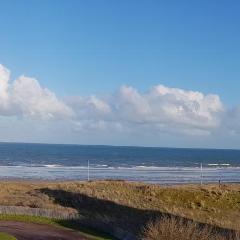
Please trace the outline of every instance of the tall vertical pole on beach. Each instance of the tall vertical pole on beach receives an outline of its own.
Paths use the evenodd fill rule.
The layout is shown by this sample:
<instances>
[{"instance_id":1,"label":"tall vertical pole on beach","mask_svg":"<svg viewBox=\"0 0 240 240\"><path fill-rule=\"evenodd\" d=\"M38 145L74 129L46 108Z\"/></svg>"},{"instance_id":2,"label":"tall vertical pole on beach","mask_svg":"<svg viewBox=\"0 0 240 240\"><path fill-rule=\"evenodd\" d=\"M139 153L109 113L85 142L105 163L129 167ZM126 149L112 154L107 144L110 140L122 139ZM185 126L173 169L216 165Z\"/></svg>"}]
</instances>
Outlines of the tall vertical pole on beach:
<instances>
[{"instance_id":1,"label":"tall vertical pole on beach","mask_svg":"<svg viewBox=\"0 0 240 240\"><path fill-rule=\"evenodd\" d=\"M203 183L203 167L201 162L201 186Z\"/></svg>"},{"instance_id":2,"label":"tall vertical pole on beach","mask_svg":"<svg viewBox=\"0 0 240 240\"><path fill-rule=\"evenodd\" d=\"M90 168L89 159L88 162L88 182L90 179L90 171L89 166Z\"/></svg>"}]
</instances>

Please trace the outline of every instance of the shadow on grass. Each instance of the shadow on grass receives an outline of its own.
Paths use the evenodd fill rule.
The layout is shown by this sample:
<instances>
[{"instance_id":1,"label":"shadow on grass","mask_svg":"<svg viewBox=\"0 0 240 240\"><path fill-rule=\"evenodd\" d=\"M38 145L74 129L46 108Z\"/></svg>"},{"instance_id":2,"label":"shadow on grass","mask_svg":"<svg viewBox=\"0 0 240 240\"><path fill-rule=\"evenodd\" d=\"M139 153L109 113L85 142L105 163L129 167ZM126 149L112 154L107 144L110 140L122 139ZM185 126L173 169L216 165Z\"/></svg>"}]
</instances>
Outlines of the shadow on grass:
<instances>
[{"instance_id":1,"label":"shadow on grass","mask_svg":"<svg viewBox=\"0 0 240 240\"><path fill-rule=\"evenodd\" d=\"M93 226L87 224L77 219L70 219L68 220L55 220L55 222L64 227L75 230L80 232L90 239L97 240L115 240L116 238L106 231L104 231L104 229L97 228Z\"/></svg>"},{"instance_id":2,"label":"shadow on grass","mask_svg":"<svg viewBox=\"0 0 240 240\"><path fill-rule=\"evenodd\" d=\"M169 214L158 211L151 210L139 209L131 207L118 204L111 201L91 197L81 193L68 192L68 191L56 189L43 188L40 191L45 194L54 199L55 202L65 207L70 207L76 209L79 213L79 220L64 220L59 222L61 225L74 227L75 229L79 229L79 226L84 226L88 228L96 229L110 234L116 236L120 239L138 239L142 232L143 227L145 227L150 220L153 221L160 218L167 217L183 218ZM226 233L227 229L214 228L219 232ZM202 224L198 223L203 227L207 224Z\"/></svg>"}]
</instances>

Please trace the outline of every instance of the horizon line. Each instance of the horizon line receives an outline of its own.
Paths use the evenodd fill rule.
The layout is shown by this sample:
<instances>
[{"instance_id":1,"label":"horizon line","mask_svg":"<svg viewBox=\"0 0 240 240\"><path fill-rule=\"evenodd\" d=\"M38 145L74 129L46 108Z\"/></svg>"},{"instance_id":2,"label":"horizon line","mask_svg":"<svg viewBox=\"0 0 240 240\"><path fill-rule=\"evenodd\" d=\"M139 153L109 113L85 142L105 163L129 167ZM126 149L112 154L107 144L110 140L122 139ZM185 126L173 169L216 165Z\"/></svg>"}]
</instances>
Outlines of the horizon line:
<instances>
[{"instance_id":1,"label":"horizon line","mask_svg":"<svg viewBox=\"0 0 240 240\"><path fill-rule=\"evenodd\" d=\"M110 147L129 148L153 148L170 149L195 150L217 150L236 151L240 151L240 149L234 148L222 148L200 147L183 147L165 146L153 146L135 145L124 145L98 144L88 144L70 143L56 143L38 142L30 142L6 141L0 141L0 144L22 144L45 145L56 145L73 146L77 146L96 147Z\"/></svg>"}]
</instances>

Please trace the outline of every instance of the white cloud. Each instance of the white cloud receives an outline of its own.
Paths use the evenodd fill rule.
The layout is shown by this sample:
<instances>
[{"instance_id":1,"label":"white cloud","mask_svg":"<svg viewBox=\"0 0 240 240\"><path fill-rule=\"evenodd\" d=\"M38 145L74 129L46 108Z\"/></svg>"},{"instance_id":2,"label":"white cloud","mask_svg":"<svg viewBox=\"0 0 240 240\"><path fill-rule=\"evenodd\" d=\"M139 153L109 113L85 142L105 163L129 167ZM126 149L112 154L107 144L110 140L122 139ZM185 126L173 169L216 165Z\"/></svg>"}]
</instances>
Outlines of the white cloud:
<instances>
[{"instance_id":1,"label":"white cloud","mask_svg":"<svg viewBox=\"0 0 240 240\"><path fill-rule=\"evenodd\" d=\"M218 95L205 95L199 92L189 91L184 90L175 88L169 88L162 85L158 85L152 89L149 93L147 97L148 98L153 110L153 118L157 121L161 121L175 124L179 124L194 128L201 129L206 129L219 126L220 122L219 114L224 111L223 105Z\"/></svg>"},{"instance_id":2,"label":"white cloud","mask_svg":"<svg viewBox=\"0 0 240 240\"><path fill-rule=\"evenodd\" d=\"M66 100L66 101L75 111L80 119L95 118L100 118L105 116L111 113L111 106L103 99L98 98L97 96L92 95L88 97L79 97L81 96L73 97L68 97Z\"/></svg>"},{"instance_id":3,"label":"white cloud","mask_svg":"<svg viewBox=\"0 0 240 240\"><path fill-rule=\"evenodd\" d=\"M132 123L151 126L154 129L174 131L182 132L192 134L193 132L204 133L211 131L211 129L219 126L221 118L220 114L224 111L223 105L220 99L217 95L205 95L199 92L188 91L180 89L164 87L162 84L154 87L148 92L141 94L134 88L125 86L120 89L118 94L111 98L112 111L116 121L120 120L124 123Z\"/></svg>"},{"instance_id":4,"label":"white cloud","mask_svg":"<svg viewBox=\"0 0 240 240\"><path fill-rule=\"evenodd\" d=\"M55 94L46 88L42 88L36 79L22 76L15 80L12 86L11 92L12 100L13 104L19 108L23 115L28 116L35 118L47 119L71 117L73 115L73 111L64 103L57 98Z\"/></svg>"},{"instance_id":5,"label":"white cloud","mask_svg":"<svg viewBox=\"0 0 240 240\"><path fill-rule=\"evenodd\" d=\"M10 76L10 72L0 64L0 115L21 116L25 118L41 120L56 119L67 119L75 125L72 129L98 131L109 131L109 135L113 131L134 131L139 132L144 131L178 133L192 135L207 135L220 126L224 109L223 105L218 95L209 94L205 95L200 92L191 91L175 88L171 88L161 85L155 86L146 92L141 93L136 89L130 86L122 86L117 92L104 97L93 95L85 97L68 97L64 101L59 99L55 94L46 88L43 88L36 79L24 76L21 76L12 82L9 82Z\"/></svg>"},{"instance_id":6,"label":"white cloud","mask_svg":"<svg viewBox=\"0 0 240 240\"><path fill-rule=\"evenodd\" d=\"M77 113L78 126L85 126L80 129L114 129L115 125L117 130L130 130L145 131L164 131L194 135L205 135L210 134L212 130L220 126L221 120L221 116L224 111L223 105L218 95L205 95L199 92L188 91L175 88L169 88L162 85L157 85L145 93L141 93L132 87L126 86L121 87L117 93L104 98L93 96L83 98L77 97L68 99L68 103Z\"/></svg>"},{"instance_id":7,"label":"white cloud","mask_svg":"<svg viewBox=\"0 0 240 240\"><path fill-rule=\"evenodd\" d=\"M147 96L142 95L135 89L132 87L124 86L120 88L119 92L115 97L113 101L113 103L116 115L120 117L123 120L129 122L143 123L151 121L150 119L152 114L152 109L149 101L148 100Z\"/></svg>"},{"instance_id":8,"label":"white cloud","mask_svg":"<svg viewBox=\"0 0 240 240\"><path fill-rule=\"evenodd\" d=\"M232 135L239 135L240 133L240 106L239 106L228 109L227 109L223 117L223 123L224 123L222 127L226 129L225 130Z\"/></svg>"},{"instance_id":9,"label":"white cloud","mask_svg":"<svg viewBox=\"0 0 240 240\"><path fill-rule=\"evenodd\" d=\"M15 80L13 83L9 84L10 76L10 71L1 65L0 66L0 105L1 103L0 114L3 115L13 115L39 119L57 119L61 118L72 117L74 113L70 107L69 107L63 102L57 98L55 94L46 88L42 88L37 80L33 78L22 76Z\"/></svg>"},{"instance_id":10,"label":"white cloud","mask_svg":"<svg viewBox=\"0 0 240 240\"><path fill-rule=\"evenodd\" d=\"M3 111L7 108L8 100L8 84L10 76L10 71L2 65L0 63L0 110Z\"/></svg>"}]
</instances>

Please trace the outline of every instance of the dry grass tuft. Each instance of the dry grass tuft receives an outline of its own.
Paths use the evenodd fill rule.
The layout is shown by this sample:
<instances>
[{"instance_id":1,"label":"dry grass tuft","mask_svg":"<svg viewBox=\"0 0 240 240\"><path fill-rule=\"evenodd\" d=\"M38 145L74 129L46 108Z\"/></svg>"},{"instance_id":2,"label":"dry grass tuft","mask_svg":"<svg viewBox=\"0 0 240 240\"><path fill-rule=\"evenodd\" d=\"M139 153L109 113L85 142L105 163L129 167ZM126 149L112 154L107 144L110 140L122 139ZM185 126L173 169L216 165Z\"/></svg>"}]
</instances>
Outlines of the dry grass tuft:
<instances>
[{"instance_id":1,"label":"dry grass tuft","mask_svg":"<svg viewBox=\"0 0 240 240\"><path fill-rule=\"evenodd\" d=\"M192 221L188 221L180 219L173 217L167 217L151 222L144 228L142 240L240 240L239 232L235 232L231 233L223 232L221 234L212 227L208 226L201 226L197 223Z\"/></svg>"}]
</instances>

